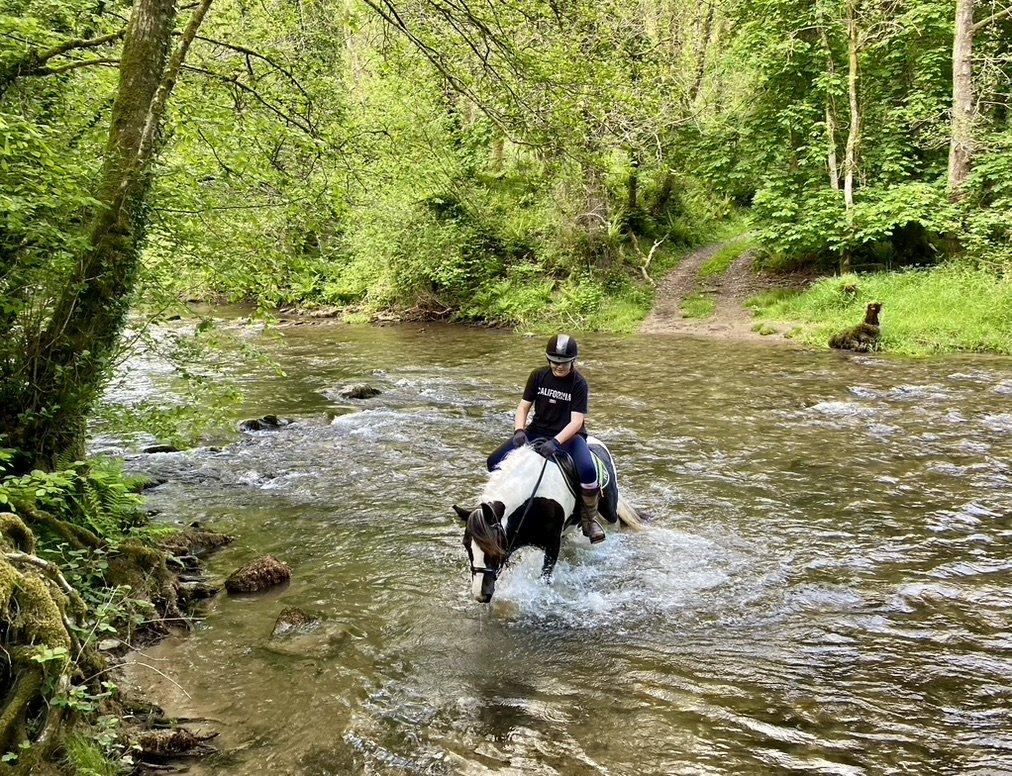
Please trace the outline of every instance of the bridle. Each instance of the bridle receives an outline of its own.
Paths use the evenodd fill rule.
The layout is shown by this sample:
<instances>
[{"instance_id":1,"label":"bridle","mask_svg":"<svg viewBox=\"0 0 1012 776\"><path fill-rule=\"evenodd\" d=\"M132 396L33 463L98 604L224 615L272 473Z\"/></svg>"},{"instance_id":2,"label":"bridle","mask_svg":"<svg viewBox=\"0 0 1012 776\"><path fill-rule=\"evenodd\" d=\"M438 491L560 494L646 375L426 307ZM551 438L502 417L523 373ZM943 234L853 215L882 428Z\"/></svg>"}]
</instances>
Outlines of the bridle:
<instances>
[{"instance_id":1,"label":"bridle","mask_svg":"<svg viewBox=\"0 0 1012 776\"><path fill-rule=\"evenodd\" d=\"M471 558L470 568L472 576L479 573L484 574L490 574L493 580L497 580L499 575L506 565L506 558L499 567L494 569L483 566L476 566L473 562L473 555L466 541L465 546L468 550L469 558ZM502 533L504 541L506 538L506 533L501 523L496 522L493 530L497 530ZM506 557L508 559L508 552Z\"/></svg>"}]
</instances>

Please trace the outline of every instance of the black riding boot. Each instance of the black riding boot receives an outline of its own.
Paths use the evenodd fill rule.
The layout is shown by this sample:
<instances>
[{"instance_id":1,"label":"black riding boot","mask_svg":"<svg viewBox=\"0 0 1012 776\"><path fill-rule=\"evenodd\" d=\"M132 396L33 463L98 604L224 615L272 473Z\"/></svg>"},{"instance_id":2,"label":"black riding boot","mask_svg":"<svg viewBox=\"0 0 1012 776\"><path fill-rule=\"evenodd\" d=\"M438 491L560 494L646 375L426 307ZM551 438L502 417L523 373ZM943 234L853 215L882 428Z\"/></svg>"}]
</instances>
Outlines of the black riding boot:
<instances>
[{"instance_id":1,"label":"black riding boot","mask_svg":"<svg viewBox=\"0 0 1012 776\"><path fill-rule=\"evenodd\" d=\"M602 542L606 537L605 533L597 519L600 494L600 489L589 490L583 489L582 494L582 501L580 519L583 535L590 539L591 544Z\"/></svg>"}]
</instances>

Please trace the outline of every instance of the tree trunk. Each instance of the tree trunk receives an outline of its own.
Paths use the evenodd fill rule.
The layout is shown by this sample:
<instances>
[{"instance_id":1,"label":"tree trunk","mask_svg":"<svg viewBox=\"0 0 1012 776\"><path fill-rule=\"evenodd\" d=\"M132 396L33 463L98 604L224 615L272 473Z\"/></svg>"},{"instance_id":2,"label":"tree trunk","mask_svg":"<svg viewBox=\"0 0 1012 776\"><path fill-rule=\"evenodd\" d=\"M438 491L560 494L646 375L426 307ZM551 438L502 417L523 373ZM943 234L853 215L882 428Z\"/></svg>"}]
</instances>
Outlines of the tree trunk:
<instances>
[{"instance_id":1,"label":"tree trunk","mask_svg":"<svg viewBox=\"0 0 1012 776\"><path fill-rule=\"evenodd\" d=\"M101 203L92 222L88 244L55 305L49 324L37 337L26 357L25 384L16 407L4 408L3 425L14 446L34 457L36 466L50 467L61 454L82 452L85 417L97 398L124 324L136 278L145 220L144 205L148 190L151 149L167 96L164 80L176 15L175 0L136 0L124 39L119 87L113 109L97 199Z\"/></svg>"},{"instance_id":2,"label":"tree trunk","mask_svg":"<svg viewBox=\"0 0 1012 776\"><path fill-rule=\"evenodd\" d=\"M956 0L955 27L953 45L953 73L951 129L948 168L948 189L954 193L965 181L970 171L972 160L972 134L975 117L972 54L974 29L973 20L975 0Z\"/></svg>"},{"instance_id":3,"label":"tree trunk","mask_svg":"<svg viewBox=\"0 0 1012 776\"><path fill-rule=\"evenodd\" d=\"M835 191L839 191L840 187L838 163L836 149L836 126L833 109L828 100L825 109L825 118L828 150L827 153L827 164L830 186Z\"/></svg>"},{"instance_id":4,"label":"tree trunk","mask_svg":"<svg viewBox=\"0 0 1012 776\"><path fill-rule=\"evenodd\" d=\"M502 135L497 134L493 137L491 151L491 169L494 173L498 173L502 171L504 166L505 153L504 144L504 139Z\"/></svg>"},{"instance_id":5,"label":"tree trunk","mask_svg":"<svg viewBox=\"0 0 1012 776\"><path fill-rule=\"evenodd\" d=\"M845 153L844 172L844 198L848 228L853 228L854 214L854 180L860 143L861 123L858 98L859 70L858 66L859 34L857 19L857 0L848 0L847 7L848 48L848 86L850 117L850 123ZM851 268L850 253L846 248L841 257L840 268L842 272L849 272Z\"/></svg>"},{"instance_id":6,"label":"tree trunk","mask_svg":"<svg viewBox=\"0 0 1012 776\"><path fill-rule=\"evenodd\" d=\"M852 0L848 4L848 39L849 45L848 86L850 117L850 123L846 145L844 169L844 198L849 220L853 217L854 200L853 196L854 180L860 141L861 126L858 99L859 70L858 65L858 29L856 15L856 2Z\"/></svg>"},{"instance_id":7,"label":"tree trunk","mask_svg":"<svg viewBox=\"0 0 1012 776\"><path fill-rule=\"evenodd\" d=\"M638 155L636 151L631 148L630 153L630 167L626 182L626 212L630 215L639 210L638 194L639 172L640 164Z\"/></svg>"},{"instance_id":8,"label":"tree trunk","mask_svg":"<svg viewBox=\"0 0 1012 776\"><path fill-rule=\"evenodd\" d=\"M706 60L714 14L715 5L711 3L706 6L697 43L697 52L694 79L689 93L690 101L695 100L701 88L705 72Z\"/></svg>"},{"instance_id":9,"label":"tree trunk","mask_svg":"<svg viewBox=\"0 0 1012 776\"><path fill-rule=\"evenodd\" d=\"M825 110L825 117L827 140L827 164L831 189L838 192L840 188L836 135L836 108L832 90L836 79L836 73L832 50L824 24L821 29L821 35L827 58L827 84Z\"/></svg>"}]
</instances>

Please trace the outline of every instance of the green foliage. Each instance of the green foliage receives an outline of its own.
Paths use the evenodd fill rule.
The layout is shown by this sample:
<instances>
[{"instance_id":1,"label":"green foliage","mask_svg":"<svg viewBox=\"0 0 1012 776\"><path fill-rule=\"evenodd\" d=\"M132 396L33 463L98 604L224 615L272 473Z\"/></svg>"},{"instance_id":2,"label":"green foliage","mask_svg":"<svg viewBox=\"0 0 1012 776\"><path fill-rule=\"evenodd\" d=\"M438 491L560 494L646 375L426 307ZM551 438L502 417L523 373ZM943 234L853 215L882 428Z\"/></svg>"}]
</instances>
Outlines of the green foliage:
<instances>
[{"instance_id":1,"label":"green foliage","mask_svg":"<svg viewBox=\"0 0 1012 776\"><path fill-rule=\"evenodd\" d=\"M976 262L997 272L1009 273L1012 269L1012 130L1008 130L994 137L992 151L976 163L967 182L964 202L965 228L961 236L968 257Z\"/></svg>"},{"instance_id":2,"label":"green foliage","mask_svg":"<svg viewBox=\"0 0 1012 776\"><path fill-rule=\"evenodd\" d=\"M86 528L101 538L114 542L126 532L144 522L141 510L142 499L130 490L118 463L101 459L88 462L75 462L63 469L52 472L36 470L26 475L15 477L10 476L0 480L0 498L17 512L17 505L28 503L43 509L58 519L67 520Z\"/></svg>"},{"instance_id":3,"label":"green foliage","mask_svg":"<svg viewBox=\"0 0 1012 776\"><path fill-rule=\"evenodd\" d=\"M857 324L863 319L865 307L871 301L882 301L881 349L911 356L957 351L985 351L1012 354L1012 278L999 277L986 270L950 263L937 268L867 275L849 275L821 280L803 293L774 298L769 295L752 300L751 305L762 319L804 323L797 339L824 348L832 334Z\"/></svg>"}]
</instances>

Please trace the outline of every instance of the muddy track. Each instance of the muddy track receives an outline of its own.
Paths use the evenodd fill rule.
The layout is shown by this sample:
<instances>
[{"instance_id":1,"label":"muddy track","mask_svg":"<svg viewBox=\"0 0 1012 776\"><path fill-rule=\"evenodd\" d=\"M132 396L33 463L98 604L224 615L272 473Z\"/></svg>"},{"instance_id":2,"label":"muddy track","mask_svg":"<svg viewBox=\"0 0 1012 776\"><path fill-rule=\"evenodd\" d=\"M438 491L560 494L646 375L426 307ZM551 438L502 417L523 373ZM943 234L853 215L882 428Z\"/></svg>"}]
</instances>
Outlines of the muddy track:
<instances>
[{"instance_id":1,"label":"muddy track","mask_svg":"<svg viewBox=\"0 0 1012 776\"><path fill-rule=\"evenodd\" d=\"M776 333L763 336L753 330L753 313L744 305L748 299L764 291L776 288L802 288L811 280L803 275L770 276L758 273L753 268L754 254L747 250L719 277L699 278L699 271L702 265L729 243L719 243L699 248L687 255L675 269L671 271L658 288L654 309L641 326L642 333L683 334L733 340L759 341L789 346L795 344L785 336L788 329L786 325L776 327ZM681 306L685 299L695 293L712 297L716 305L713 314L704 318L683 317Z\"/></svg>"}]
</instances>

